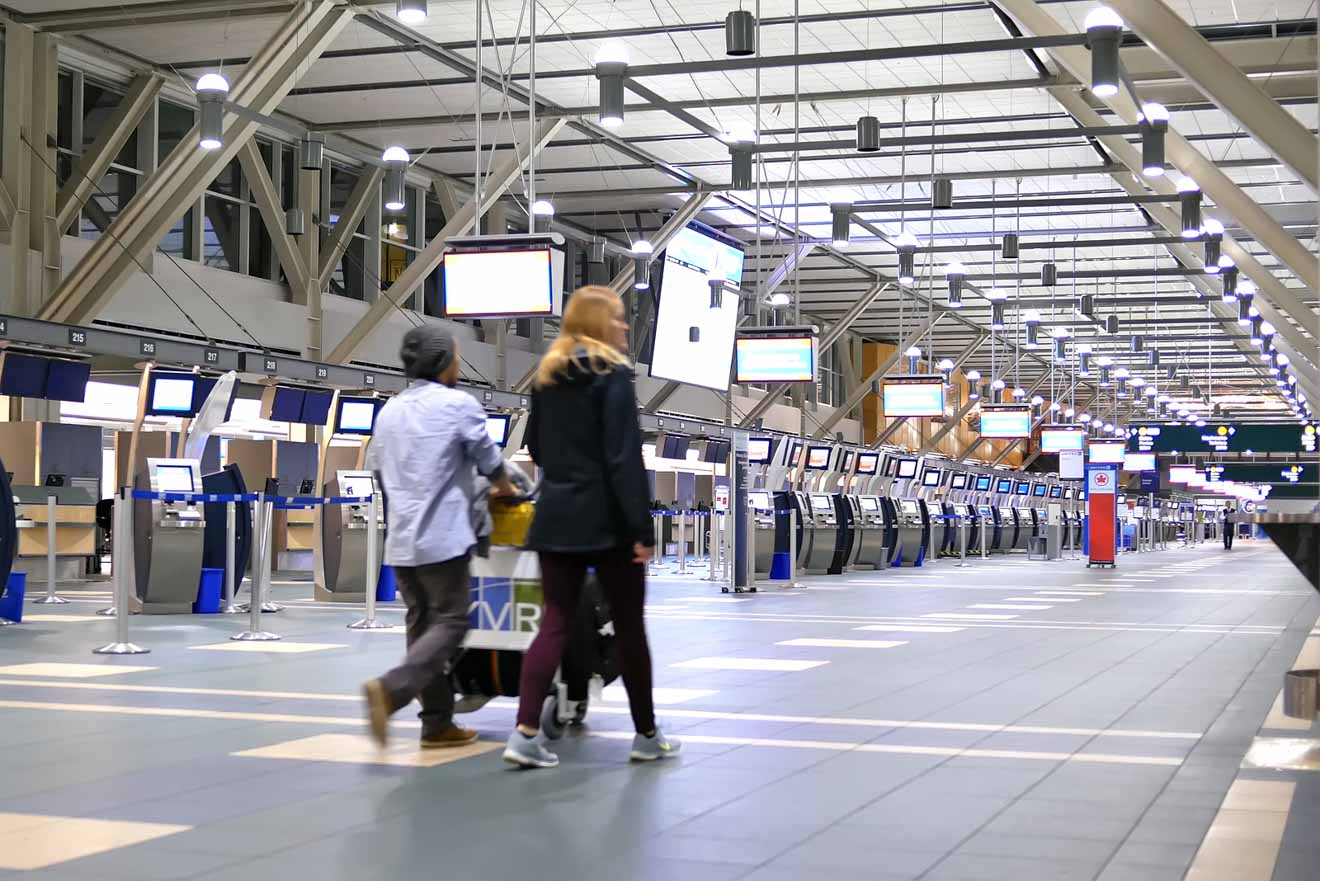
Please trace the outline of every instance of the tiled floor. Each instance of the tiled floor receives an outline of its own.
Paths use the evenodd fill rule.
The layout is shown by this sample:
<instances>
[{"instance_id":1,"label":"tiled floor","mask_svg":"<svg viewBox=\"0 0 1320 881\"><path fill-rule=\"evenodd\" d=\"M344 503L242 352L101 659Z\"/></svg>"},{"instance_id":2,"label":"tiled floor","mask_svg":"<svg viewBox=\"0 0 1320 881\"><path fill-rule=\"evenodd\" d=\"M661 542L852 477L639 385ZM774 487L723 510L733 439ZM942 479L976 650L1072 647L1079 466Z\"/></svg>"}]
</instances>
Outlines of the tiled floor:
<instances>
[{"instance_id":1,"label":"tiled floor","mask_svg":"<svg viewBox=\"0 0 1320 881\"><path fill-rule=\"evenodd\" d=\"M0 632L0 880L353 879L426 877L774 881L781 879L1128 881L1313 881L1320 876L1320 771L1309 770L1320 729L1284 718L1275 706L1284 671L1294 665L1320 615L1320 599L1271 545L1245 542L1229 554L1212 547L1124 557L1117 571L1088 571L1081 562L1029 563L1025 556L806 580L806 590L726 597L702 580L654 579L648 609L662 721L687 743L682 759L659 766L627 766L629 717L617 684L592 708L586 728L559 743L560 769L526 773L505 769L494 752L512 724L513 701L500 699L467 718L486 740L458 753L421 752L416 719L400 714L389 751L379 752L363 738L357 686L399 657L402 635L347 630L362 610L306 602L307 586L277 586L288 609L263 621L282 643L230 643L225 637L248 626L244 617L134 618L132 637L151 654L115 659L90 654L112 634L112 621L89 617L91 598ZM402 610L385 605L379 617L396 624Z\"/></svg>"}]
</instances>

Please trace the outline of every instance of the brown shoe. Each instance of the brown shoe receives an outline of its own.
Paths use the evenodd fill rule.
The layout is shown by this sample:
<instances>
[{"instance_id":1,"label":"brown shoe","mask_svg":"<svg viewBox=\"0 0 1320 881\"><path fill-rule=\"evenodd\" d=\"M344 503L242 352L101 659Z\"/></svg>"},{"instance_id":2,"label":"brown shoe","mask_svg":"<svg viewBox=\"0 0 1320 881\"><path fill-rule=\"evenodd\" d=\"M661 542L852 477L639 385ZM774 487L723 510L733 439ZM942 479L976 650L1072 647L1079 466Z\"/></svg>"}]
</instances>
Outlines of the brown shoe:
<instances>
[{"instance_id":1,"label":"brown shoe","mask_svg":"<svg viewBox=\"0 0 1320 881\"><path fill-rule=\"evenodd\" d=\"M363 686L363 692L366 704L366 715L370 733L380 748L386 747L388 740L388 722L391 715L388 696L382 682L378 678L366 682Z\"/></svg>"},{"instance_id":2,"label":"brown shoe","mask_svg":"<svg viewBox=\"0 0 1320 881\"><path fill-rule=\"evenodd\" d=\"M472 744L478 740L478 732L472 729L464 728L456 725L452 725L443 731L437 734L422 736L420 743L421 749L439 749L460 747Z\"/></svg>"}]
</instances>

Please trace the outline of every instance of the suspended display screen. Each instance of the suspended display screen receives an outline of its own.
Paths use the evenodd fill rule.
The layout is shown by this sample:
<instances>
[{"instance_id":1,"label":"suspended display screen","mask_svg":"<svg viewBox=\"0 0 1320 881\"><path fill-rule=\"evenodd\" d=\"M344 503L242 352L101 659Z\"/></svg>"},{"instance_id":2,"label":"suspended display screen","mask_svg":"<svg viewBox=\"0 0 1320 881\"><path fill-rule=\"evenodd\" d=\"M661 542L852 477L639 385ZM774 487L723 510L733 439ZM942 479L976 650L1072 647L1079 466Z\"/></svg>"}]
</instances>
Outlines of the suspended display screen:
<instances>
[{"instance_id":1,"label":"suspended display screen","mask_svg":"<svg viewBox=\"0 0 1320 881\"><path fill-rule=\"evenodd\" d=\"M1134 452L1173 453L1272 452L1297 453L1317 451L1317 425L1295 423L1273 424L1247 423L1219 423L1197 427L1193 425L1143 425L1130 430L1127 447Z\"/></svg>"},{"instance_id":2,"label":"suspended display screen","mask_svg":"<svg viewBox=\"0 0 1320 881\"><path fill-rule=\"evenodd\" d=\"M735 383L764 383L809 382L814 381L816 373L816 339L814 335L806 334L801 336L771 337L739 337L735 344Z\"/></svg>"},{"instance_id":3,"label":"suspended display screen","mask_svg":"<svg viewBox=\"0 0 1320 881\"><path fill-rule=\"evenodd\" d=\"M884 382L882 389L883 414L886 418L901 417L932 417L944 415L944 383L940 376L914 376L889 379Z\"/></svg>"},{"instance_id":4,"label":"suspended display screen","mask_svg":"<svg viewBox=\"0 0 1320 881\"><path fill-rule=\"evenodd\" d=\"M1156 455L1151 453L1127 453L1124 458L1122 467L1124 471L1135 472L1147 472L1157 470Z\"/></svg>"},{"instance_id":5,"label":"suspended display screen","mask_svg":"<svg viewBox=\"0 0 1320 881\"><path fill-rule=\"evenodd\" d=\"M0 394L15 397L40 398L45 397L50 363L46 358L19 354L5 354L3 368L0 372Z\"/></svg>"},{"instance_id":6,"label":"suspended display screen","mask_svg":"<svg viewBox=\"0 0 1320 881\"><path fill-rule=\"evenodd\" d=\"M1123 464L1125 459L1125 444L1120 441L1091 441L1088 446L1088 457L1090 462L1094 464Z\"/></svg>"},{"instance_id":7,"label":"suspended display screen","mask_svg":"<svg viewBox=\"0 0 1320 881\"><path fill-rule=\"evenodd\" d=\"M1066 450L1085 450L1085 433L1079 430L1069 429L1041 429L1041 452L1046 453L1056 453Z\"/></svg>"},{"instance_id":8,"label":"suspended display screen","mask_svg":"<svg viewBox=\"0 0 1320 881\"><path fill-rule=\"evenodd\" d=\"M90 377L91 363L87 362L60 360L50 361L46 395L47 399L56 401L85 402L86 388Z\"/></svg>"},{"instance_id":9,"label":"suspended display screen","mask_svg":"<svg viewBox=\"0 0 1320 881\"><path fill-rule=\"evenodd\" d=\"M1031 410L1029 406L1004 405L982 405L980 417L980 436L987 438L1022 438L1029 437L1031 433Z\"/></svg>"},{"instance_id":10,"label":"suspended display screen","mask_svg":"<svg viewBox=\"0 0 1320 881\"><path fill-rule=\"evenodd\" d=\"M739 310L739 297L728 289L737 289L742 277L743 252L716 236L690 227L679 232L668 245L662 262L650 370L652 377L723 391L728 388ZM724 278L726 292L718 306L711 307L711 278Z\"/></svg>"},{"instance_id":11,"label":"suspended display screen","mask_svg":"<svg viewBox=\"0 0 1320 881\"><path fill-rule=\"evenodd\" d=\"M445 316L467 318L494 317L546 316L556 315L553 279L552 252L550 248L476 251L456 251L445 254L442 265L443 307Z\"/></svg>"}]
</instances>

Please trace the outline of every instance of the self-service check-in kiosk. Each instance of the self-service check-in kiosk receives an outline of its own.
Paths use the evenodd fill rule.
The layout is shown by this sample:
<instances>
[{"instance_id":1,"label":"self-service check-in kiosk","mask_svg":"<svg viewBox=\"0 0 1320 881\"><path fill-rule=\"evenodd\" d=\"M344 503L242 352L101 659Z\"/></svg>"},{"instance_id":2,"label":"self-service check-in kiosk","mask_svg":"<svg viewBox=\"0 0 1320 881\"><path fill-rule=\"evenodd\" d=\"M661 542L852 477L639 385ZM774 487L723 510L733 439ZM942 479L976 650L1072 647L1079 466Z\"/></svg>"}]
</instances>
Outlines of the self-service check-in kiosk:
<instances>
[{"instance_id":1,"label":"self-service check-in kiosk","mask_svg":"<svg viewBox=\"0 0 1320 881\"><path fill-rule=\"evenodd\" d=\"M1016 545L1018 526L1011 502L1013 495L1013 482L1011 478L995 477L995 501L993 509L996 529L991 550L1006 553Z\"/></svg>"},{"instance_id":2,"label":"self-service check-in kiosk","mask_svg":"<svg viewBox=\"0 0 1320 881\"><path fill-rule=\"evenodd\" d=\"M191 501L153 500L138 500L135 506L134 555L136 593L145 614L189 614L197 596L203 557L206 525L202 505ZM155 493L202 493L201 462L196 459L148 458L146 475L139 475L137 483Z\"/></svg>"},{"instance_id":3,"label":"self-service check-in kiosk","mask_svg":"<svg viewBox=\"0 0 1320 881\"><path fill-rule=\"evenodd\" d=\"M948 528L941 491L946 475L944 469L927 464L922 470L921 484L918 493L918 502L926 528L927 536L926 559L944 555L948 538L952 536L953 530Z\"/></svg>"},{"instance_id":4,"label":"self-service check-in kiosk","mask_svg":"<svg viewBox=\"0 0 1320 881\"><path fill-rule=\"evenodd\" d=\"M838 537L838 524L832 492L827 489L829 482L838 480L838 465L842 451L830 445L808 445L803 470L803 499L806 509L805 517L811 539L803 555L799 558L801 567L809 574L826 574L833 560Z\"/></svg>"},{"instance_id":5,"label":"self-service check-in kiosk","mask_svg":"<svg viewBox=\"0 0 1320 881\"><path fill-rule=\"evenodd\" d=\"M898 541L900 547L899 556L895 566L922 566L929 544L929 523L914 490L918 477L920 459L912 457L901 457L896 460L894 481L891 492L896 514Z\"/></svg>"},{"instance_id":6,"label":"self-service check-in kiosk","mask_svg":"<svg viewBox=\"0 0 1320 881\"><path fill-rule=\"evenodd\" d=\"M384 548L385 524L383 505L379 505L375 524L369 522L370 505L364 501L360 503L327 506L323 514L325 587L335 601L360 602L365 599L367 572L367 544L372 528L377 532L377 548ZM370 471L341 470L336 473L336 496L369 499L375 491L373 477Z\"/></svg>"}]
</instances>

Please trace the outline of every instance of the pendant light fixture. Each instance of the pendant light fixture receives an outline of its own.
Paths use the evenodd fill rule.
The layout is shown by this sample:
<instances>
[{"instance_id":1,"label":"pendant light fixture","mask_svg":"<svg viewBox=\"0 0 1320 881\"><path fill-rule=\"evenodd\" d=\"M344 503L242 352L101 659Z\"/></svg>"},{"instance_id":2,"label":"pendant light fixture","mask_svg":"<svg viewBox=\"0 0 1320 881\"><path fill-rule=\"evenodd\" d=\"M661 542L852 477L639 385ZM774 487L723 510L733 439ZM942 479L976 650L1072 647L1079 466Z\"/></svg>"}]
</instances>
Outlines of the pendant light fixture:
<instances>
[{"instance_id":1,"label":"pendant light fixture","mask_svg":"<svg viewBox=\"0 0 1320 881\"><path fill-rule=\"evenodd\" d=\"M1100 356L1096 361L1099 371L1099 386L1102 388L1107 388L1111 386L1111 371L1113 363L1112 357L1104 356Z\"/></svg>"},{"instance_id":2,"label":"pendant light fixture","mask_svg":"<svg viewBox=\"0 0 1320 881\"><path fill-rule=\"evenodd\" d=\"M1176 185L1179 196L1181 212L1181 237L1190 240L1199 238L1201 234L1202 220L1201 215L1202 193L1200 187L1193 179L1184 175L1179 178Z\"/></svg>"},{"instance_id":3,"label":"pendant light fixture","mask_svg":"<svg viewBox=\"0 0 1320 881\"><path fill-rule=\"evenodd\" d=\"M405 194L406 185L405 174L410 161L410 155L406 149L398 145L389 147L382 153L382 160L387 168L383 185L384 193L384 208L388 211L396 212L404 210L406 205Z\"/></svg>"},{"instance_id":4,"label":"pendant light fixture","mask_svg":"<svg viewBox=\"0 0 1320 881\"><path fill-rule=\"evenodd\" d=\"M969 370L965 375L968 391L968 401L978 401L981 397L979 383L981 376L980 372L976 370Z\"/></svg>"},{"instance_id":5,"label":"pendant light fixture","mask_svg":"<svg viewBox=\"0 0 1320 881\"><path fill-rule=\"evenodd\" d=\"M962 309L962 302L963 287L966 274L965 267L958 260L946 265L945 272L948 288L948 308L953 309Z\"/></svg>"},{"instance_id":6,"label":"pendant light fixture","mask_svg":"<svg viewBox=\"0 0 1320 881\"><path fill-rule=\"evenodd\" d=\"M1020 241L1018 233L1012 232L1004 235L1002 241L1002 249L1001 253L1005 260L1015 260L1019 258L1020 254Z\"/></svg>"},{"instance_id":7,"label":"pendant light fixture","mask_svg":"<svg viewBox=\"0 0 1320 881\"><path fill-rule=\"evenodd\" d=\"M905 354L908 364L908 374L914 374L918 373L919 361L923 352L918 346L912 346L906 350Z\"/></svg>"},{"instance_id":8,"label":"pendant light fixture","mask_svg":"<svg viewBox=\"0 0 1320 881\"><path fill-rule=\"evenodd\" d=\"M609 40L602 45L595 58L594 71L599 84L598 122L606 128L616 128L622 126L624 119L624 81L628 67L628 54L626 46L618 40Z\"/></svg>"},{"instance_id":9,"label":"pendant light fixture","mask_svg":"<svg viewBox=\"0 0 1320 881\"><path fill-rule=\"evenodd\" d=\"M231 87L225 77L217 73L207 73L200 77L196 84L196 93L199 104L199 146L202 150L211 151L218 149L223 145L224 100Z\"/></svg>"},{"instance_id":10,"label":"pendant light fixture","mask_svg":"<svg viewBox=\"0 0 1320 881\"><path fill-rule=\"evenodd\" d=\"M1090 376L1090 364L1092 356L1092 346L1088 343L1076 343L1074 348L1078 356L1078 376L1085 377Z\"/></svg>"},{"instance_id":11,"label":"pendant light fixture","mask_svg":"<svg viewBox=\"0 0 1320 881\"><path fill-rule=\"evenodd\" d=\"M325 141L325 137L322 133L310 132L299 141L298 158L300 170L319 171L323 170Z\"/></svg>"},{"instance_id":12,"label":"pendant light fixture","mask_svg":"<svg viewBox=\"0 0 1320 881\"><path fill-rule=\"evenodd\" d=\"M1054 287L1057 283L1057 265L1053 262L1047 262L1041 265L1041 285L1044 287Z\"/></svg>"},{"instance_id":13,"label":"pendant light fixture","mask_svg":"<svg viewBox=\"0 0 1320 881\"><path fill-rule=\"evenodd\" d=\"M725 134L724 138L729 147L731 162L731 190L744 191L752 189L755 185L753 171L753 147L757 140L756 132L751 124L741 121L736 121Z\"/></svg>"},{"instance_id":14,"label":"pendant light fixture","mask_svg":"<svg viewBox=\"0 0 1320 881\"><path fill-rule=\"evenodd\" d=\"M754 54L756 49L756 20L752 12L739 9L729 12L725 19L724 28L726 44L726 55L733 57L746 57Z\"/></svg>"},{"instance_id":15,"label":"pendant light fixture","mask_svg":"<svg viewBox=\"0 0 1320 881\"><path fill-rule=\"evenodd\" d=\"M932 190L932 208L937 209L951 209L953 205L953 179L945 177L934 179Z\"/></svg>"},{"instance_id":16,"label":"pendant light fixture","mask_svg":"<svg viewBox=\"0 0 1320 881\"><path fill-rule=\"evenodd\" d=\"M1054 342L1054 349L1053 356L1056 363L1066 363L1067 359L1067 342L1070 336L1069 328L1063 327L1056 327L1052 333L1052 337Z\"/></svg>"},{"instance_id":17,"label":"pendant light fixture","mask_svg":"<svg viewBox=\"0 0 1320 881\"><path fill-rule=\"evenodd\" d=\"M1207 217L1203 222L1204 246L1203 263L1206 273L1215 274L1219 273L1221 268L1219 262L1221 256L1222 238L1225 230L1223 224L1215 218Z\"/></svg>"},{"instance_id":18,"label":"pendant light fixture","mask_svg":"<svg viewBox=\"0 0 1320 881\"><path fill-rule=\"evenodd\" d=\"M830 204L832 235L832 244L838 248L847 247L850 241L850 234L852 207L852 202L836 202Z\"/></svg>"},{"instance_id":19,"label":"pendant light fixture","mask_svg":"<svg viewBox=\"0 0 1320 881\"><path fill-rule=\"evenodd\" d=\"M878 118L867 115L859 118L856 125L856 151L864 153L880 151L880 124Z\"/></svg>"},{"instance_id":20,"label":"pendant light fixture","mask_svg":"<svg viewBox=\"0 0 1320 881\"><path fill-rule=\"evenodd\" d=\"M427 0L396 0L396 18L401 22L410 26L416 26L425 21L428 15L428 5Z\"/></svg>"},{"instance_id":21,"label":"pendant light fixture","mask_svg":"<svg viewBox=\"0 0 1320 881\"><path fill-rule=\"evenodd\" d=\"M1157 177L1165 175L1165 135L1169 126L1169 115L1167 110L1162 104L1151 102L1142 105L1139 121L1139 127L1141 131L1142 145L1143 175L1147 177Z\"/></svg>"},{"instance_id":22,"label":"pendant light fixture","mask_svg":"<svg viewBox=\"0 0 1320 881\"><path fill-rule=\"evenodd\" d=\"M549 200L537 199L530 207L530 215L529 220L532 233L542 233L548 231L550 223L556 212L554 205Z\"/></svg>"},{"instance_id":23,"label":"pendant light fixture","mask_svg":"<svg viewBox=\"0 0 1320 881\"><path fill-rule=\"evenodd\" d=\"M1022 319L1026 326L1026 348L1035 348L1038 344L1038 332L1041 321L1041 315L1039 311L1034 309L1028 309L1022 314Z\"/></svg>"},{"instance_id":24,"label":"pendant light fixture","mask_svg":"<svg viewBox=\"0 0 1320 881\"><path fill-rule=\"evenodd\" d=\"M1256 290L1254 284L1248 280L1241 280L1238 285L1237 297L1238 305L1238 324L1243 325L1249 323L1253 309L1253 302Z\"/></svg>"},{"instance_id":25,"label":"pendant light fixture","mask_svg":"<svg viewBox=\"0 0 1320 881\"><path fill-rule=\"evenodd\" d=\"M646 257L642 256L634 256L634 281L633 286L636 291L646 291L650 289L650 281L649 277L650 265Z\"/></svg>"},{"instance_id":26,"label":"pendant light fixture","mask_svg":"<svg viewBox=\"0 0 1320 881\"><path fill-rule=\"evenodd\" d=\"M1225 267L1221 272L1222 296L1223 303L1231 303L1237 299L1238 276L1239 272L1236 266Z\"/></svg>"},{"instance_id":27,"label":"pendant light fixture","mask_svg":"<svg viewBox=\"0 0 1320 881\"><path fill-rule=\"evenodd\" d=\"M918 243L916 237L908 229L903 229L895 240L899 260L898 281L904 285L912 285L915 281L915 253Z\"/></svg>"},{"instance_id":28,"label":"pendant light fixture","mask_svg":"<svg viewBox=\"0 0 1320 881\"><path fill-rule=\"evenodd\" d=\"M1094 95L1101 98L1111 97L1119 93L1120 71L1119 49L1124 23L1121 17L1110 8L1101 5L1085 17L1084 24L1087 35L1087 43L1091 53L1091 90Z\"/></svg>"}]
</instances>

